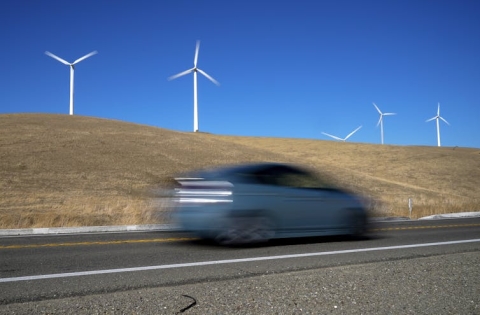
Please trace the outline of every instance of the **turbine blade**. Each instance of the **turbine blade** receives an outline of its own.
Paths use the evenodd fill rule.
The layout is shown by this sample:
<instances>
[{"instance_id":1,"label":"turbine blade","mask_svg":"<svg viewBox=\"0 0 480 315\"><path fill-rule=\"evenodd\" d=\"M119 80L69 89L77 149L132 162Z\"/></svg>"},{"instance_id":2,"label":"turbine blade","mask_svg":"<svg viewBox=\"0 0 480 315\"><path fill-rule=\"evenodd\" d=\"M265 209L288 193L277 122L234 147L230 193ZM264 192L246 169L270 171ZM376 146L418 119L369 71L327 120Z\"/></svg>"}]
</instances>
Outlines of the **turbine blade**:
<instances>
[{"instance_id":1,"label":"turbine blade","mask_svg":"<svg viewBox=\"0 0 480 315\"><path fill-rule=\"evenodd\" d=\"M427 120L425 121L428 122L429 122L437 118L437 116L431 118Z\"/></svg>"},{"instance_id":2,"label":"turbine blade","mask_svg":"<svg viewBox=\"0 0 480 315\"><path fill-rule=\"evenodd\" d=\"M376 125L378 127L383 118L383 114L380 114L380 116L379 120Z\"/></svg>"},{"instance_id":3,"label":"turbine blade","mask_svg":"<svg viewBox=\"0 0 480 315\"><path fill-rule=\"evenodd\" d=\"M346 140L347 139L360 129L362 126L360 126L357 128L349 134L347 136L345 139Z\"/></svg>"},{"instance_id":4,"label":"turbine blade","mask_svg":"<svg viewBox=\"0 0 480 315\"><path fill-rule=\"evenodd\" d=\"M200 41L198 40L197 39L196 46L194 61L194 66L196 69L198 58L200 44Z\"/></svg>"},{"instance_id":5,"label":"turbine blade","mask_svg":"<svg viewBox=\"0 0 480 315\"><path fill-rule=\"evenodd\" d=\"M377 110L380 115L382 115L382 113L375 103L373 103L373 104Z\"/></svg>"},{"instance_id":6,"label":"turbine blade","mask_svg":"<svg viewBox=\"0 0 480 315\"><path fill-rule=\"evenodd\" d=\"M448 124L446 125L450 125L444 118L439 116L439 118L445 122L446 123Z\"/></svg>"},{"instance_id":7,"label":"turbine blade","mask_svg":"<svg viewBox=\"0 0 480 315\"><path fill-rule=\"evenodd\" d=\"M94 55L98 53L97 51L93 51L88 54L76 60L71 64L74 65L85 59Z\"/></svg>"},{"instance_id":8,"label":"turbine blade","mask_svg":"<svg viewBox=\"0 0 480 315\"><path fill-rule=\"evenodd\" d=\"M53 54L48 51L46 51L45 54L57 60L66 65L71 65L70 63L57 56Z\"/></svg>"},{"instance_id":9,"label":"turbine blade","mask_svg":"<svg viewBox=\"0 0 480 315\"><path fill-rule=\"evenodd\" d=\"M344 141L344 139L338 137L333 135L328 134L328 133L323 132L321 133L337 140Z\"/></svg>"},{"instance_id":10,"label":"turbine blade","mask_svg":"<svg viewBox=\"0 0 480 315\"><path fill-rule=\"evenodd\" d=\"M382 115L396 115L396 113L385 113Z\"/></svg>"},{"instance_id":11,"label":"turbine blade","mask_svg":"<svg viewBox=\"0 0 480 315\"><path fill-rule=\"evenodd\" d=\"M177 78L185 75L190 73L194 71L194 68L187 70L177 74L169 77L168 80L173 80Z\"/></svg>"},{"instance_id":12,"label":"turbine blade","mask_svg":"<svg viewBox=\"0 0 480 315\"><path fill-rule=\"evenodd\" d=\"M202 70L197 68L197 71L206 77L211 81L218 86L220 85L220 83L214 79L214 78L210 76Z\"/></svg>"},{"instance_id":13,"label":"turbine blade","mask_svg":"<svg viewBox=\"0 0 480 315\"><path fill-rule=\"evenodd\" d=\"M437 112L437 116L440 116L440 105L438 102Z\"/></svg>"}]
</instances>

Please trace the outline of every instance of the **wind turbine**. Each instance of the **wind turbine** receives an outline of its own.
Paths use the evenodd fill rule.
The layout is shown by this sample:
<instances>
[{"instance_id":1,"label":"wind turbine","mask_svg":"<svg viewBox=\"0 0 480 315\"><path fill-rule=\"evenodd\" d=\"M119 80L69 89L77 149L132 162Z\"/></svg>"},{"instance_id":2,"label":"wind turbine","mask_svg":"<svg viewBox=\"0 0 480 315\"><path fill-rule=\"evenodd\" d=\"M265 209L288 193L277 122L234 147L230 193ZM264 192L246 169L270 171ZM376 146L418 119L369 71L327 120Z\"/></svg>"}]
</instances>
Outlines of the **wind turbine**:
<instances>
[{"instance_id":1,"label":"wind turbine","mask_svg":"<svg viewBox=\"0 0 480 315\"><path fill-rule=\"evenodd\" d=\"M396 115L396 113L382 113L378 107L374 102L373 104L377 110L380 115L379 122L378 120L377 127L380 123L381 133L381 143L382 145L384 144L384 140L383 123L383 116L394 115Z\"/></svg>"},{"instance_id":2,"label":"wind turbine","mask_svg":"<svg viewBox=\"0 0 480 315\"><path fill-rule=\"evenodd\" d=\"M427 122L431 121L435 119L436 119L437 133L437 144L439 148L441 146L440 137L440 130L439 121L440 119L444 121L447 125L450 125L444 118L440 116L440 104L438 103L437 115L425 121Z\"/></svg>"},{"instance_id":3,"label":"wind turbine","mask_svg":"<svg viewBox=\"0 0 480 315\"><path fill-rule=\"evenodd\" d=\"M197 72L200 73L211 81L218 86L219 82L202 70L197 67L197 63L200 43L197 39L194 60L194 67L192 68L172 76L167 79L169 80L173 80L177 78L193 72L194 92L194 126L193 131L198 133L198 112L197 89Z\"/></svg>"},{"instance_id":4,"label":"wind turbine","mask_svg":"<svg viewBox=\"0 0 480 315\"><path fill-rule=\"evenodd\" d=\"M73 116L73 106L74 100L73 102L74 88L74 66L78 63L89 57L94 55L97 54L97 51L94 51L76 60L72 63L70 63L59 57L47 51L46 50L45 54L57 60L66 65L70 66L70 110L69 114Z\"/></svg>"},{"instance_id":5,"label":"wind turbine","mask_svg":"<svg viewBox=\"0 0 480 315\"><path fill-rule=\"evenodd\" d=\"M347 142L345 141L363 126L359 126L358 128L353 131L344 138L343 139L333 135L323 132L321 133L323 134L333 138L340 141Z\"/></svg>"}]
</instances>

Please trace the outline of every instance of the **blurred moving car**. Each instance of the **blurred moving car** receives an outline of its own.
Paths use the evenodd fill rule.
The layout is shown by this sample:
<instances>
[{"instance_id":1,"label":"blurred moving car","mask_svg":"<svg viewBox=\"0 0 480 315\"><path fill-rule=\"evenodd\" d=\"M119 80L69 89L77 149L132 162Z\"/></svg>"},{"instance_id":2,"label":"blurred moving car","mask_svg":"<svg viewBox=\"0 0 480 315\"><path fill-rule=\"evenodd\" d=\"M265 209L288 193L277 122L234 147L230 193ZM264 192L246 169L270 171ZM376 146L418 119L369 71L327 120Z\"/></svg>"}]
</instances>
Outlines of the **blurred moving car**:
<instances>
[{"instance_id":1,"label":"blurred moving car","mask_svg":"<svg viewBox=\"0 0 480 315\"><path fill-rule=\"evenodd\" d=\"M176 178L177 184L174 194L174 219L181 229L204 239L212 239L223 245L262 242L277 238L305 237L331 235L361 235L366 232L367 212L360 197L332 186L313 173L297 166L278 163L256 163L231 166L193 172L181 178Z\"/></svg>"}]
</instances>

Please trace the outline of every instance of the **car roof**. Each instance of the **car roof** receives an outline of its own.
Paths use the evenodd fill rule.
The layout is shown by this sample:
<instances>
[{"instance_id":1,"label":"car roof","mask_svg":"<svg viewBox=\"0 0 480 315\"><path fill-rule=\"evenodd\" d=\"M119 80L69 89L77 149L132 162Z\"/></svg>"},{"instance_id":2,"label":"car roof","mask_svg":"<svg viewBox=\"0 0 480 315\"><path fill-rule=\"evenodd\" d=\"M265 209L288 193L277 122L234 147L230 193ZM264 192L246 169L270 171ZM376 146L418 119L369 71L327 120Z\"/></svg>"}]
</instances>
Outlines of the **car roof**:
<instances>
[{"instance_id":1,"label":"car roof","mask_svg":"<svg viewBox=\"0 0 480 315\"><path fill-rule=\"evenodd\" d=\"M300 168L287 163L269 162L257 162L255 163L244 163L224 166L203 170L192 172L187 174L188 177L203 178L210 178L229 177L236 174L247 173L253 173L261 170L275 167L279 167L293 170L300 171Z\"/></svg>"}]
</instances>

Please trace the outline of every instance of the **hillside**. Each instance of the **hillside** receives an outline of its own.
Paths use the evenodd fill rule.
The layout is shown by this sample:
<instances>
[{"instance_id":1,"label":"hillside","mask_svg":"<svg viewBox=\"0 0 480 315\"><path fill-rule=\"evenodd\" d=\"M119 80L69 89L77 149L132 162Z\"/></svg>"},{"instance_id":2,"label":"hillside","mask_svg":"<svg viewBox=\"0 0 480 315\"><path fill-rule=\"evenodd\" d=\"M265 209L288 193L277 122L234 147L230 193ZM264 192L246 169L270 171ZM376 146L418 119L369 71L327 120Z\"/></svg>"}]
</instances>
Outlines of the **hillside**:
<instances>
[{"instance_id":1,"label":"hillside","mask_svg":"<svg viewBox=\"0 0 480 315\"><path fill-rule=\"evenodd\" d=\"M391 146L313 140L225 136L202 133L186 133L118 121L88 117L45 114L0 114L0 228L156 223L159 219L155 210L158 205L152 197L152 190L166 185L169 177L190 169L248 161L282 161L307 165L319 171L335 177L340 184L381 201L373 204L376 215L408 215L407 198L413 198L415 216L444 212L480 210L480 149Z\"/></svg>"}]
</instances>

